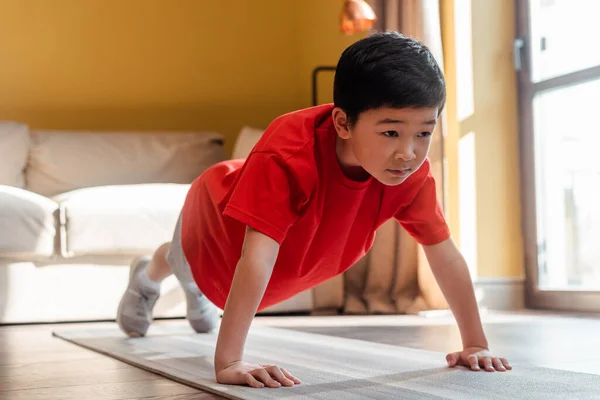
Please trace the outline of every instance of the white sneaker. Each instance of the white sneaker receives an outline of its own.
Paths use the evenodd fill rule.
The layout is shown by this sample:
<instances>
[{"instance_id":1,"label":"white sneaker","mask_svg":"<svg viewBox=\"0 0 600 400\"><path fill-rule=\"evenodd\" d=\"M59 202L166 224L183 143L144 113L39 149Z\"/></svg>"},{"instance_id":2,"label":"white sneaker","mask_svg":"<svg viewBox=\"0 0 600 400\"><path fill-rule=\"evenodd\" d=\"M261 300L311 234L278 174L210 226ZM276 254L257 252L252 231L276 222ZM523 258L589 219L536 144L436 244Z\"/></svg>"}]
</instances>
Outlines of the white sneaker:
<instances>
[{"instance_id":1,"label":"white sneaker","mask_svg":"<svg viewBox=\"0 0 600 400\"><path fill-rule=\"evenodd\" d=\"M197 289L184 288L184 292L186 296L187 310L187 319L193 329L198 333L207 333L215 329L218 325L220 317L218 308L203 294Z\"/></svg>"},{"instance_id":2,"label":"white sneaker","mask_svg":"<svg viewBox=\"0 0 600 400\"><path fill-rule=\"evenodd\" d=\"M130 267L130 273L128 286L120 302L117 313L117 322L121 330L130 337L140 337L145 335L152 321L152 311L155 304L160 295L160 291L143 285L139 281L139 274L146 268L152 257L144 256L134 259Z\"/></svg>"}]
</instances>

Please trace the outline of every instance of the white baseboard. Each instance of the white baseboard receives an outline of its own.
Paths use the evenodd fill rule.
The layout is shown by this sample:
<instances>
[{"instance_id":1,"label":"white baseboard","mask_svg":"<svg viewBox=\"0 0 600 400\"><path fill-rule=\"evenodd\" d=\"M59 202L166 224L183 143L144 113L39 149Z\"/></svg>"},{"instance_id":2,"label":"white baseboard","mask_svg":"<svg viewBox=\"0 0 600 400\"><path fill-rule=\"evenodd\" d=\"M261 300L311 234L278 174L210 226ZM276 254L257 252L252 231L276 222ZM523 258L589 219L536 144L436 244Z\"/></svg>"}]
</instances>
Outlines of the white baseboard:
<instances>
[{"instance_id":1,"label":"white baseboard","mask_svg":"<svg viewBox=\"0 0 600 400\"><path fill-rule=\"evenodd\" d=\"M480 308L486 308L492 310L519 310L525 308L525 279L520 277L479 277L474 280L474 285L476 297Z\"/></svg>"}]
</instances>

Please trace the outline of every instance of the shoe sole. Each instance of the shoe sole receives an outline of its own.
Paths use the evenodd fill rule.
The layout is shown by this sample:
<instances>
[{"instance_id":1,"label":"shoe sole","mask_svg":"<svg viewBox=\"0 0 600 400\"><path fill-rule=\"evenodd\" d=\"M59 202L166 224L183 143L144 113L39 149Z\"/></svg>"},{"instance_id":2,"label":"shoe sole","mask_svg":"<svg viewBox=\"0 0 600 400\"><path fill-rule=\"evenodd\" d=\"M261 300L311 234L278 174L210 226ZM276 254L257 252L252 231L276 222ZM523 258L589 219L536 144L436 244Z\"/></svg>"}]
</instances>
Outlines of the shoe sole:
<instances>
[{"instance_id":1,"label":"shoe sole","mask_svg":"<svg viewBox=\"0 0 600 400\"><path fill-rule=\"evenodd\" d=\"M125 296L123 295L118 307L116 321L121 330L129 337L134 338L144 337L145 335L138 332L133 331L129 332L126 330L122 324L120 317L123 304L123 300ZM131 262L130 266L129 279L126 291L129 290L129 286L132 280L132 278L137 268L133 267L139 265L141 260L147 258L147 256L138 256Z\"/></svg>"}]
</instances>

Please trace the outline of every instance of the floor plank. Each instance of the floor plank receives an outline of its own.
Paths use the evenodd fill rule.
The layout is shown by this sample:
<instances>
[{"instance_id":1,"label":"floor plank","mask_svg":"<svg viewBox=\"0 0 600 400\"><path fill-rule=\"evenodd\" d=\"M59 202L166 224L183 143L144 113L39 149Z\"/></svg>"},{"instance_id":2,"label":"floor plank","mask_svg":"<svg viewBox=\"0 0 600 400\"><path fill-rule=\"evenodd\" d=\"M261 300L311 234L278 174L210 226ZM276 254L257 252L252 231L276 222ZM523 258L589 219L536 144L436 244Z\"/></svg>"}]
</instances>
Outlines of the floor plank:
<instances>
[{"instance_id":1,"label":"floor plank","mask_svg":"<svg viewBox=\"0 0 600 400\"><path fill-rule=\"evenodd\" d=\"M54 387L0 392L1 396L8 400L44 400L48 399L79 400L84 399L107 400L137 399L153 396L159 398L169 395L190 394L197 394L199 390L164 379L154 379L134 382L119 382L92 384L66 387Z\"/></svg>"},{"instance_id":2,"label":"floor plank","mask_svg":"<svg viewBox=\"0 0 600 400\"><path fill-rule=\"evenodd\" d=\"M55 365L55 369L52 373L43 374L0 377L0 385L3 391L26 390L32 389L55 388L64 388L73 386L90 385L108 383L119 383L143 381L158 379L157 375L142 370L126 368L118 369L91 369L86 367L77 371L66 372L62 367L58 369Z\"/></svg>"},{"instance_id":3,"label":"floor plank","mask_svg":"<svg viewBox=\"0 0 600 400\"><path fill-rule=\"evenodd\" d=\"M75 360L60 360L60 371L66 374L78 371L90 371L125 369L129 368L129 365L107 357L101 356L95 359ZM34 376L47 376L56 372L56 362L49 362L47 363L38 363L34 364L26 363L18 365L8 365L0 366L0 379L7 377Z\"/></svg>"}]
</instances>

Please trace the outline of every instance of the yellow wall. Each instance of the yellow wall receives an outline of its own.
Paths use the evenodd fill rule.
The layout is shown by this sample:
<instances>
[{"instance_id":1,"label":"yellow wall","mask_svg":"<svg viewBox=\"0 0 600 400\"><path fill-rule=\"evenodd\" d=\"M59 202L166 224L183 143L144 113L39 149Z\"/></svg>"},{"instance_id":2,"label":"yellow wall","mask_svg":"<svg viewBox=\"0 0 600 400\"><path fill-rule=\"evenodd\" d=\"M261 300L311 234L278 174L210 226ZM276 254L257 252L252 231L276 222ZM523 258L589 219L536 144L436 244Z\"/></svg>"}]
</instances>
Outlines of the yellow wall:
<instances>
[{"instance_id":1,"label":"yellow wall","mask_svg":"<svg viewBox=\"0 0 600 400\"><path fill-rule=\"evenodd\" d=\"M123 129L212 129L228 134L229 146L242 124L264 126L276 115L299 106L296 59L296 34L292 28L295 12L292 1L262 0L258 8L255 3L242 0L223 2L188 0L169 2L162 0L96 0L90 1L68 0L3 0L0 16L0 118L23 120L35 127L56 128Z\"/></svg>"},{"instance_id":2,"label":"yellow wall","mask_svg":"<svg viewBox=\"0 0 600 400\"><path fill-rule=\"evenodd\" d=\"M337 27L342 1L238 0L219 1L181 0L174 2L163 0L2 0L0 18L0 119L25 121L35 128L79 129L214 130L226 135L228 152L243 124L264 127L279 114L310 105L310 71L317 64L335 64L342 50L358 37L342 36ZM331 86L321 87L324 102L330 99Z\"/></svg>"},{"instance_id":3,"label":"yellow wall","mask_svg":"<svg viewBox=\"0 0 600 400\"><path fill-rule=\"evenodd\" d=\"M471 1L474 113L463 121L458 121L456 102L461 102L456 97L456 69L453 0L441 0L442 12L446 77L448 81L448 137L446 143L446 152L449 168L448 174L450 221L454 232L458 232L460 199L458 195L459 180L458 165L458 141L472 131L475 139L476 186L475 191L476 203L477 275L484 277L498 277L523 276L523 254L520 224L520 209L518 127L518 117L516 83L511 51L514 34L515 11L513 2L503 0Z\"/></svg>"}]
</instances>

